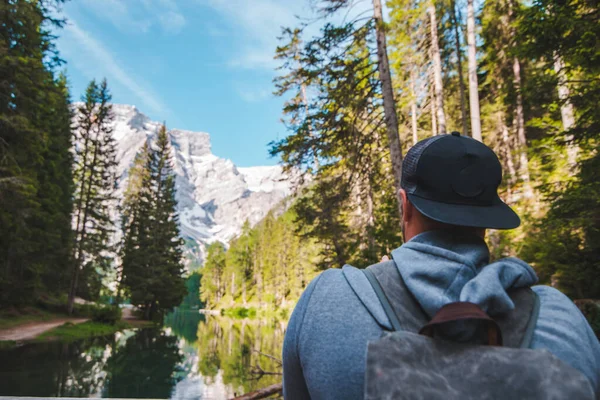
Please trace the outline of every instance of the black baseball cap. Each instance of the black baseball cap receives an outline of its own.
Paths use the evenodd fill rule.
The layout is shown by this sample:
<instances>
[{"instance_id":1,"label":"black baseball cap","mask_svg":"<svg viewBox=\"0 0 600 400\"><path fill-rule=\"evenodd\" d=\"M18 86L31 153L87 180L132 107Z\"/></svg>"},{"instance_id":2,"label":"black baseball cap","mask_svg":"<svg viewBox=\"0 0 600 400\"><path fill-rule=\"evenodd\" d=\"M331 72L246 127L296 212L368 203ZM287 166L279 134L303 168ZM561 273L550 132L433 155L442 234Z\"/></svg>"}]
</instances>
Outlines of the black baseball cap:
<instances>
[{"instance_id":1,"label":"black baseball cap","mask_svg":"<svg viewBox=\"0 0 600 400\"><path fill-rule=\"evenodd\" d=\"M417 143L409 150L403 162L403 168L401 186L406 192L409 200L422 214L432 219L443 223L461 226L500 229L511 229L520 226L520 217L498 197L497 190L502 178L502 168L497 156L489 147L474 139L454 133L434 136Z\"/></svg>"}]
</instances>

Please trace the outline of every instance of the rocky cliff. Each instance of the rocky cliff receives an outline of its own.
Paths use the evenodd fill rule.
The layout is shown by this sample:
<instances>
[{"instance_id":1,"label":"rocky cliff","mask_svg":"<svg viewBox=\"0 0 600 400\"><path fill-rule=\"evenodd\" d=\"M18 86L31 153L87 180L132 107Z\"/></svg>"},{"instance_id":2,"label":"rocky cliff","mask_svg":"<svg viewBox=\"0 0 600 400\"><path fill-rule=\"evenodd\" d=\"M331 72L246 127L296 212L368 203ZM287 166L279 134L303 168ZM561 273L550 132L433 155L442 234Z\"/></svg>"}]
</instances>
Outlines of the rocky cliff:
<instances>
[{"instance_id":1,"label":"rocky cliff","mask_svg":"<svg viewBox=\"0 0 600 400\"><path fill-rule=\"evenodd\" d=\"M218 157L211 152L210 136L206 133L172 129L168 131L172 145L174 169L177 175L176 185L181 234L186 241L188 257L192 266L201 263L205 254L206 245L214 241L226 243L240 232L243 224L247 219L252 225L264 217L268 211L285 198L290 192L290 183L279 166L265 166L245 168L239 168L230 160ZM127 183L127 174L135 156L145 141L153 141L160 126L159 122L152 121L134 106L113 104L114 128L113 134L118 144L118 173L120 177L118 193L120 198Z\"/></svg>"}]
</instances>

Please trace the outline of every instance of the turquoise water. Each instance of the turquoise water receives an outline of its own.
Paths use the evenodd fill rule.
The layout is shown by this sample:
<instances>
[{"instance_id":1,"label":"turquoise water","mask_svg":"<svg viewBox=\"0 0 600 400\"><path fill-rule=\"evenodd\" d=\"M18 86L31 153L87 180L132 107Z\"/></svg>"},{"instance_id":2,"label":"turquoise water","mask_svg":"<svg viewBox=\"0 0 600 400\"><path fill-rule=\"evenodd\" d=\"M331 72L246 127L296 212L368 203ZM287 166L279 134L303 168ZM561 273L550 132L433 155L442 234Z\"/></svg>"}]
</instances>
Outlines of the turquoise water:
<instances>
[{"instance_id":1,"label":"turquoise water","mask_svg":"<svg viewBox=\"0 0 600 400\"><path fill-rule=\"evenodd\" d=\"M282 378L278 375L263 375L258 371L281 372L280 363L263 354L279 357L286 323L274 320L240 320L223 317L203 316L196 311L179 311L165 317L165 325L160 328L129 330L105 337L83 340L69 343L55 342L24 345L10 350L0 351L0 396L120 397L125 398L219 399L231 397L275 383Z\"/></svg>"}]
</instances>

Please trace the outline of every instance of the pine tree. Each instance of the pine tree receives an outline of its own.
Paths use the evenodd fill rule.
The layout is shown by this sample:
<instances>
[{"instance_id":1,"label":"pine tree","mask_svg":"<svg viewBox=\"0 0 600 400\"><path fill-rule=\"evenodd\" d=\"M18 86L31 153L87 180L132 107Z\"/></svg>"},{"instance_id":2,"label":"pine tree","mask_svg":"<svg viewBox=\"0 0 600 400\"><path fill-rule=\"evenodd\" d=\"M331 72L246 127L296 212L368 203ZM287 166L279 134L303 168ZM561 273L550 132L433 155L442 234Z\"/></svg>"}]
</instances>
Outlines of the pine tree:
<instances>
[{"instance_id":1,"label":"pine tree","mask_svg":"<svg viewBox=\"0 0 600 400\"><path fill-rule=\"evenodd\" d=\"M381 0L373 0L373 15L375 26L377 45L377 57L379 76L382 88L382 95L388 145L390 152L391 163L394 180L394 186L398 195L401 188L402 168L402 143L399 135L398 120L390 70L386 40L385 25L382 14ZM402 215L402 208L398 200L399 215Z\"/></svg>"},{"instance_id":2,"label":"pine tree","mask_svg":"<svg viewBox=\"0 0 600 400\"><path fill-rule=\"evenodd\" d=\"M120 209L121 216L122 242L118 253L121 259L121 264L117 271L118 289L118 297L120 298L123 290L128 290L127 294L136 298L140 297L146 290L144 283L147 279L146 258L148 254L146 249L150 243L143 242L149 235L149 229L148 225L151 207L147 193L149 181L149 172L146 168L150 154L149 144L145 142L141 150L136 154L133 164L128 172L127 183Z\"/></svg>"},{"instance_id":3,"label":"pine tree","mask_svg":"<svg viewBox=\"0 0 600 400\"><path fill-rule=\"evenodd\" d=\"M482 116L484 126L492 128L486 138L488 144L501 150L504 155L503 159L507 172L508 190L511 194L509 200L512 202L524 197L530 200L534 197L530 179L528 149L526 137L526 122L523 77L524 71L523 64L518 56L514 25L516 20L517 11L512 0L506 0L484 5L482 16L482 36L484 40L484 48L485 56L482 68L486 71L487 81L483 82L482 92L485 98L485 107L489 110L495 110L491 113L491 121L486 121L487 115Z\"/></svg>"},{"instance_id":4,"label":"pine tree","mask_svg":"<svg viewBox=\"0 0 600 400\"><path fill-rule=\"evenodd\" d=\"M317 172L313 174L308 185L300 188L301 197L294 209L303 228L302 235L324 241L321 267L342 265L358 256L361 266L366 258L376 262L380 246L376 233L379 183L386 174L395 173L392 158L381 156L388 153L390 129L386 125L386 108L381 77L381 65L375 61L379 50L377 31L373 25L380 22L373 20L365 24L351 22L343 26L326 25L319 36L307 40L299 50L290 53L291 44L285 44L278 49L278 58L284 60L288 73L276 81L280 94L291 93L300 96L303 84L308 86L311 96L308 108L296 100L288 103L283 111L293 135L271 145L272 155L281 155L285 168L309 172L306 166L310 164L315 153L322 162ZM396 191L387 187L380 192L395 197ZM297 34L290 39L297 43Z\"/></svg>"},{"instance_id":5,"label":"pine tree","mask_svg":"<svg viewBox=\"0 0 600 400\"><path fill-rule=\"evenodd\" d=\"M158 313L172 308L179 304L185 295L186 291L183 275L182 252L183 242L179 235L177 204L175 196L175 177L172 167L170 144L166 128L163 124L157 135L157 139L153 146L146 144L130 169L128 185L125 194L122 223L123 239L121 247L122 269L121 285L129 294L132 304L136 304L144 311L146 319L151 319Z\"/></svg>"},{"instance_id":6,"label":"pine tree","mask_svg":"<svg viewBox=\"0 0 600 400\"><path fill-rule=\"evenodd\" d=\"M65 82L55 71L60 64L50 31L54 27L62 26L63 21L51 17L51 9L58 1L29 1L5 2L0 3L0 75L3 83L0 88L0 305L33 303L44 293L58 291L63 283L63 270L69 258L71 232L68 222L71 209L70 148L68 95Z\"/></svg>"},{"instance_id":7,"label":"pine tree","mask_svg":"<svg viewBox=\"0 0 600 400\"><path fill-rule=\"evenodd\" d=\"M223 274L226 267L225 260L226 260L225 256L226 252L223 244L219 242L215 242L207 248L207 257L202 271L201 290L202 290L201 299L207 306L209 308L213 307L221 301L225 291Z\"/></svg>"},{"instance_id":8,"label":"pine tree","mask_svg":"<svg viewBox=\"0 0 600 400\"><path fill-rule=\"evenodd\" d=\"M599 221L597 200L599 196L598 175L600 161L598 139L600 128L600 112L597 105L600 100L600 82L597 78L600 72L600 56L595 45L600 37L600 23L595 2L588 1L572 1L540 0L523 9L516 24L519 54L537 67L529 77L530 85L524 92L525 101L532 98L532 111L537 116L532 122L539 145L536 150L545 157L539 161L544 167L535 179L548 201L548 213L529 233L523 253L523 258L532 260L543 281L551 283L573 297L584 298L597 298L600 294L597 265ZM571 104L575 123L566 131L562 113ZM576 174L569 156L572 146L578 146ZM568 91L560 90L567 85ZM555 154L549 154L550 148Z\"/></svg>"},{"instance_id":9,"label":"pine tree","mask_svg":"<svg viewBox=\"0 0 600 400\"><path fill-rule=\"evenodd\" d=\"M45 119L48 125L48 141L43 154L43 166L39 174L40 186L38 192L38 196L40 207L40 215L37 220L37 234L40 241L40 257L44 259L47 266L43 269L42 279L44 288L52 293L64 293L68 286L68 273L72 260L73 233L72 229L73 193L74 189L72 169L73 165L71 121L72 117L66 79L65 75L60 75L56 82L56 89L48 92L48 109Z\"/></svg>"},{"instance_id":10,"label":"pine tree","mask_svg":"<svg viewBox=\"0 0 600 400\"><path fill-rule=\"evenodd\" d=\"M115 193L117 181L116 170L116 143L112 135L112 108L110 104L111 97L105 80L99 85L93 80L88 86L84 99L84 104L79 107L79 116L75 132L76 164L74 175L76 185L75 202L75 241L71 279L67 309L70 314L73 309L74 299L78 291L90 298L96 296L100 285L98 272L110 268L112 244L110 240L114 230L114 223L109 211L115 200ZM80 282L85 283L80 290Z\"/></svg>"},{"instance_id":11,"label":"pine tree","mask_svg":"<svg viewBox=\"0 0 600 400\"><path fill-rule=\"evenodd\" d=\"M156 143L155 166L151 173L156 171L156 201L155 201L153 234L157 257L154 261L157 265L158 270L155 279L160 279L161 284L155 290L155 300L153 304L156 310L151 310L149 316L155 311L171 309L179 304L186 292L185 283L183 277L184 269L182 261L183 255L182 251L183 241L180 237L175 186L175 176L172 165L170 144L166 128L163 124L158 134Z\"/></svg>"}]
</instances>

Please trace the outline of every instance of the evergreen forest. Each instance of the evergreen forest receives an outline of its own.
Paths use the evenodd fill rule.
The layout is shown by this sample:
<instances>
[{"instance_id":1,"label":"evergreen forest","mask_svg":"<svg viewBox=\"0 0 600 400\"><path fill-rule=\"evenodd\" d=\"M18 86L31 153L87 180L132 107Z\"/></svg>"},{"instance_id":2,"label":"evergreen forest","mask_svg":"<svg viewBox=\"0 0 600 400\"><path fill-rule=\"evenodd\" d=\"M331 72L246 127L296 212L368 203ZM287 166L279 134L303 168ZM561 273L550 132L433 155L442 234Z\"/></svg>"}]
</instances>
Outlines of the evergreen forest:
<instances>
[{"instance_id":1,"label":"evergreen forest","mask_svg":"<svg viewBox=\"0 0 600 400\"><path fill-rule=\"evenodd\" d=\"M592 0L500 0L476 2L468 0L371 0L358 12L351 0L325 0L311 3L315 17L283 28L274 57L279 64L273 90L284 102L282 117L288 134L268 144L270 152L296 180L294 193L254 226L247 222L239 235L229 243L214 242L207 248L204 264L186 285L196 293L186 302L212 309L231 309L245 315L253 309L290 310L308 283L322 270L349 264L365 268L402 244L397 193L400 184L403 157L411 146L425 137L457 131L485 143L498 154L504 170L500 196L522 216L522 227L511 231L490 231L487 238L493 258L517 255L533 265L543 282L557 287L574 299L600 298L600 156L598 151L600 128L600 23L597 3ZM63 0L1 1L0 90L0 308L58 304L72 314L77 296L94 301L108 297L132 301L149 319L179 304L187 294L176 206L175 175L166 126L138 153L128 173L123 196L117 192L116 147L112 132L111 94L106 80L92 81L78 103L73 103L63 61L55 46L56 34L66 22L58 16Z\"/></svg>"},{"instance_id":2,"label":"evergreen forest","mask_svg":"<svg viewBox=\"0 0 600 400\"><path fill-rule=\"evenodd\" d=\"M542 283L555 286L574 299L600 298L600 257L599 240L600 156L598 152L600 83L600 23L597 2L585 0L495 0L475 3L471 0L388 0L385 5L390 17L383 17L381 0L369 0L369 9L356 13L356 2L328 0L312 4L317 17L283 28L275 58L281 64L274 82L276 94L284 99L283 119L289 135L270 144L270 151L290 173L298 175L296 191L285 212L271 214L255 228L248 228L226 248L220 244L211 245L202 273L201 295L210 308L266 306L285 309L318 271L348 264L366 268L402 244L396 195L401 180L403 155L420 139L455 131L483 142L496 152L504 169L500 195L523 219L520 228L509 231L489 231L487 237L492 259L518 255L536 269ZM315 35L315 24L323 27Z\"/></svg>"},{"instance_id":3,"label":"evergreen forest","mask_svg":"<svg viewBox=\"0 0 600 400\"><path fill-rule=\"evenodd\" d=\"M72 103L63 61L55 48L55 35L66 22L58 17L62 0L0 1L1 34L0 49L0 212L0 309L39 307L55 312L77 313L75 298L103 302L112 297L114 303L126 298L140 308L147 320L179 304L186 293L182 260L182 241L179 234L170 146L164 126L138 156L131 170L125 197L122 202L117 193L116 143L112 133L112 97L106 81L91 80L79 103Z\"/></svg>"},{"instance_id":4,"label":"evergreen forest","mask_svg":"<svg viewBox=\"0 0 600 400\"><path fill-rule=\"evenodd\" d=\"M74 94L67 64L58 50L61 32L67 31L66 0L0 0L0 353L8 362L0 367L0 395L16 396L231 397L257 390L281 391L281 347L291 312L309 283L324 271L349 264L361 269L378 262L403 244L399 192L406 152L423 138L455 132L482 142L495 151L504 171L498 194L522 217L519 229L487 231L491 260L517 256L534 267L541 283L558 289L575 301L600 338L600 11L598 0L300 0L313 15L283 20L276 46L264 91L273 94L282 134L270 136L263 149L278 166L240 167L212 152L210 135L152 121L133 106L113 104L113 97L123 100L123 88L134 91L108 70L108 79L86 71L80 89ZM169 82L169 87L200 115L199 92ZM178 62L161 53L137 60L154 73L164 64L175 70ZM174 111L156 101L160 122ZM224 132L228 146L247 133ZM195 72L191 78L207 85L213 77ZM26 330L48 323L47 330L28 337ZM241 90L233 72L225 83ZM139 1L138 8L147 11L151 1ZM229 113L234 105L212 103ZM212 116L220 128L228 126L222 118ZM213 51L221 39L209 35ZM117 26L104 31L126 36ZM174 32L160 25L169 41ZM197 52L203 63L211 56ZM163 7L176 3L156 0ZM140 84L143 94L153 92Z\"/></svg>"}]
</instances>

